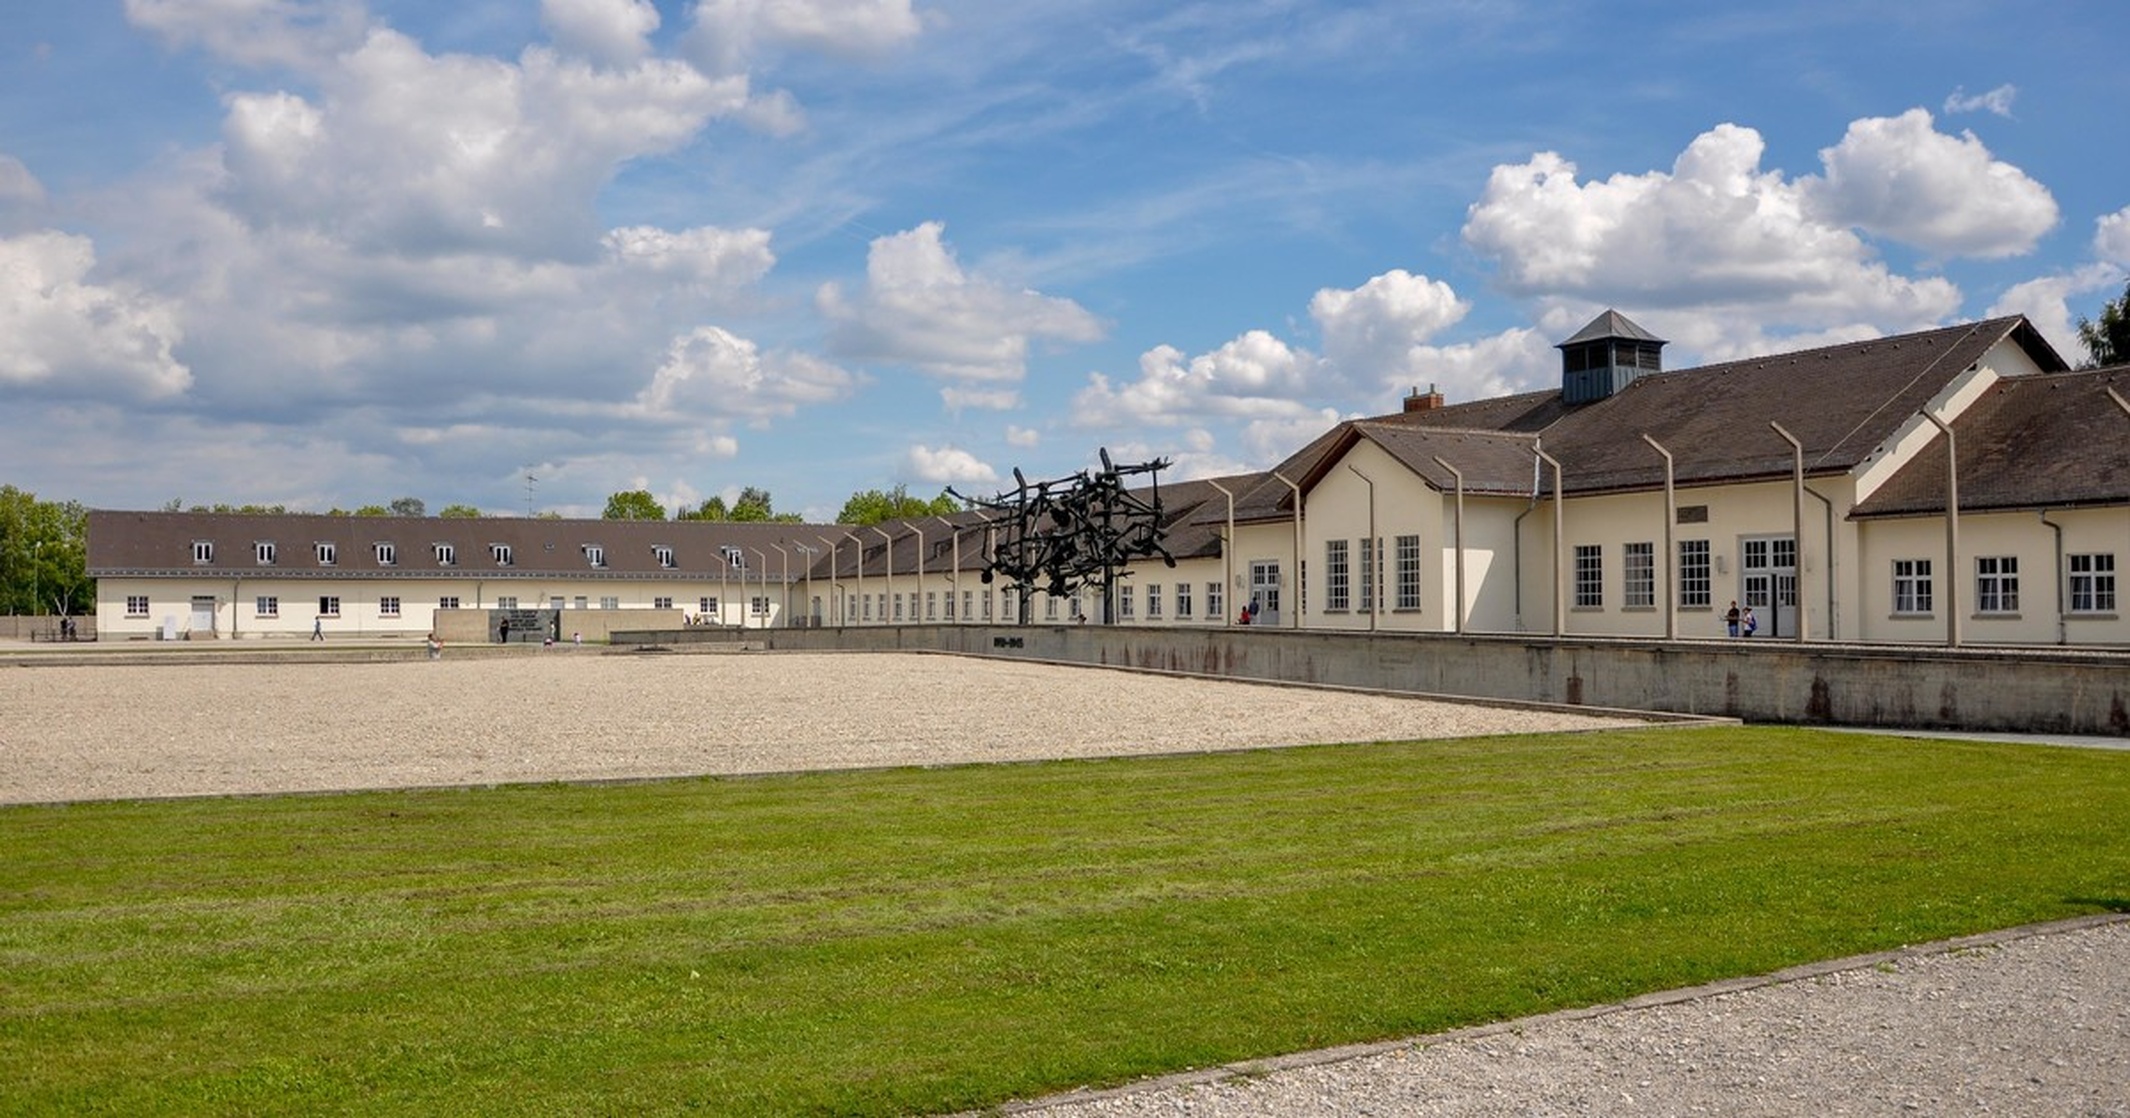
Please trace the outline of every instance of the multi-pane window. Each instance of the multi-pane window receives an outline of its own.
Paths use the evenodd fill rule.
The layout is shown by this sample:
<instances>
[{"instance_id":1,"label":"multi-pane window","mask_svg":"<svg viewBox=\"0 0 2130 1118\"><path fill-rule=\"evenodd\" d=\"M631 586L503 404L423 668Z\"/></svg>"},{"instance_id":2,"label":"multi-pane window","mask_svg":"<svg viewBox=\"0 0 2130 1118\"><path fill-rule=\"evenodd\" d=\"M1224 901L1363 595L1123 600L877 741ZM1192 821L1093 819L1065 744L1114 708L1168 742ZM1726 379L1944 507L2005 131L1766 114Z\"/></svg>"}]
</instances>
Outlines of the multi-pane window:
<instances>
[{"instance_id":1,"label":"multi-pane window","mask_svg":"<svg viewBox=\"0 0 2130 1118\"><path fill-rule=\"evenodd\" d=\"M150 608L149 598L144 595L127 595L125 601L126 617L148 617Z\"/></svg>"},{"instance_id":2,"label":"multi-pane window","mask_svg":"<svg viewBox=\"0 0 2130 1118\"><path fill-rule=\"evenodd\" d=\"M331 566L337 564L337 544L330 542L316 542L315 547L316 560L319 566Z\"/></svg>"},{"instance_id":3,"label":"multi-pane window","mask_svg":"<svg viewBox=\"0 0 2130 1118\"><path fill-rule=\"evenodd\" d=\"M373 546L377 564L381 566L391 566L396 565L396 545L388 542L378 542Z\"/></svg>"},{"instance_id":4,"label":"multi-pane window","mask_svg":"<svg viewBox=\"0 0 2130 1118\"><path fill-rule=\"evenodd\" d=\"M669 610L673 608L673 598L669 596L654 596L653 601L653 609Z\"/></svg>"},{"instance_id":5,"label":"multi-pane window","mask_svg":"<svg viewBox=\"0 0 2130 1118\"><path fill-rule=\"evenodd\" d=\"M1147 604L1146 615L1149 620L1154 620L1162 617L1162 587L1158 584L1149 584L1147 588Z\"/></svg>"},{"instance_id":6,"label":"multi-pane window","mask_svg":"<svg viewBox=\"0 0 2130 1118\"><path fill-rule=\"evenodd\" d=\"M665 569L672 569L675 565L675 556L674 549L667 545L654 545L652 549L658 566Z\"/></svg>"},{"instance_id":7,"label":"multi-pane window","mask_svg":"<svg viewBox=\"0 0 2130 1118\"><path fill-rule=\"evenodd\" d=\"M599 601L599 608L603 610L614 610L619 608L619 601L618 596L602 596Z\"/></svg>"},{"instance_id":8,"label":"multi-pane window","mask_svg":"<svg viewBox=\"0 0 2130 1118\"><path fill-rule=\"evenodd\" d=\"M970 619L974 601L974 591L964 590L962 594L961 615L964 620Z\"/></svg>"},{"instance_id":9,"label":"multi-pane window","mask_svg":"<svg viewBox=\"0 0 2130 1118\"><path fill-rule=\"evenodd\" d=\"M1623 606L1627 608L1650 608L1654 606L1654 554L1652 542L1626 543L1623 548L1623 565L1624 581Z\"/></svg>"},{"instance_id":10,"label":"multi-pane window","mask_svg":"<svg viewBox=\"0 0 2130 1118\"><path fill-rule=\"evenodd\" d=\"M861 596L861 616L863 621L871 622L874 617L874 600L877 595L867 594Z\"/></svg>"},{"instance_id":11,"label":"multi-pane window","mask_svg":"<svg viewBox=\"0 0 2130 1118\"><path fill-rule=\"evenodd\" d=\"M460 608L461 605L459 596L440 596L438 604L438 609L455 610Z\"/></svg>"},{"instance_id":12,"label":"multi-pane window","mask_svg":"<svg viewBox=\"0 0 2130 1118\"><path fill-rule=\"evenodd\" d=\"M1058 619L1060 598L1054 595L1045 595L1045 620L1054 621Z\"/></svg>"},{"instance_id":13,"label":"multi-pane window","mask_svg":"<svg viewBox=\"0 0 2130 1118\"><path fill-rule=\"evenodd\" d=\"M1712 594L1710 542L1706 540L1679 540L1678 600L1681 607L1710 607Z\"/></svg>"},{"instance_id":14,"label":"multi-pane window","mask_svg":"<svg viewBox=\"0 0 2130 1118\"><path fill-rule=\"evenodd\" d=\"M750 610L756 617L767 617L770 611L769 597L761 595L755 595L750 598Z\"/></svg>"},{"instance_id":15,"label":"multi-pane window","mask_svg":"<svg viewBox=\"0 0 2130 1118\"><path fill-rule=\"evenodd\" d=\"M340 616L340 598L336 596L321 596L318 600L318 614L323 617L336 618Z\"/></svg>"},{"instance_id":16,"label":"multi-pane window","mask_svg":"<svg viewBox=\"0 0 2130 1118\"><path fill-rule=\"evenodd\" d=\"M1176 618L1189 621L1193 616L1193 602L1192 587L1189 582L1179 582L1175 587L1176 605Z\"/></svg>"},{"instance_id":17,"label":"multi-pane window","mask_svg":"<svg viewBox=\"0 0 2130 1118\"><path fill-rule=\"evenodd\" d=\"M256 597L255 606L255 613L258 618L269 619L278 618L278 596L262 595Z\"/></svg>"},{"instance_id":18,"label":"multi-pane window","mask_svg":"<svg viewBox=\"0 0 2130 1118\"><path fill-rule=\"evenodd\" d=\"M1365 612L1373 612L1375 608L1377 558L1380 547L1380 539L1362 538L1359 542L1360 561L1359 566L1360 589L1359 598L1359 609Z\"/></svg>"},{"instance_id":19,"label":"multi-pane window","mask_svg":"<svg viewBox=\"0 0 2130 1118\"><path fill-rule=\"evenodd\" d=\"M396 596L381 596L378 600L379 613L382 618L398 618L401 614L401 599Z\"/></svg>"},{"instance_id":20,"label":"multi-pane window","mask_svg":"<svg viewBox=\"0 0 2130 1118\"><path fill-rule=\"evenodd\" d=\"M2016 556L1986 556L1976 558L1976 609L1983 613L2015 613L2019 607L2019 586L2018 561Z\"/></svg>"},{"instance_id":21,"label":"multi-pane window","mask_svg":"<svg viewBox=\"0 0 2130 1118\"><path fill-rule=\"evenodd\" d=\"M1421 608L1421 558L1420 537L1416 535L1399 535L1394 540L1394 576L1395 580L1394 607L1399 610L1415 610Z\"/></svg>"},{"instance_id":22,"label":"multi-pane window","mask_svg":"<svg viewBox=\"0 0 2130 1118\"><path fill-rule=\"evenodd\" d=\"M955 591L951 588L944 593L942 605L943 611L943 619L948 622L953 622L956 618L956 612Z\"/></svg>"},{"instance_id":23,"label":"multi-pane window","mask_svg":"<svg viewBox=\"0 0 2130 1118\"><path fill-rule=\"evenodd\" d=\"M550 608L557 610L563 609L565 605L565 599L561 596L552 596L550 599Z\"/></svg>"},{"instance_id":24,"label":"multi-pane window","mask_svg":"<svg viewBox=\"0 0 2130 1118\"><path fill-rule=\"evenodd\" d=\"M456 565L456 558L455 545L446 543L433 544L436 560L439 566L449 567Z\"/></svg>"},{"instance_id":25,"label":"multi-pane window","mask_svg":"<svg viewBox=\"0 0 2130 1118\"><path fill-rule=\"evenodd\" d=\"M925 620L929 622L938 620L938 591L925 591Z\"/></svg>"},{"instance_id":26,"label":"multi-pane window","mask_svg":"<svg viewBox=\"0 0 2130 1118\"><path fill-rule=\"evenodd\" d=\"M2070 613L2113 612L2116 608L2116 566L2114 553L2069 554L2068 561Z\"/></svg>"},{"instance_id":27,"label":"multi-pane window","mask_svg":"<svg viewBox=\"0 0 2130 1118\"><path fill-rule=\"evenodd\" d=\"M1926 559L1894 560L1894 612L1898 614L1923 614L1932 611L1931 561Z\"/></svg>"},{"instance_id":28,"label":"multi-pane window","mask_svg":"<svg viewBox=\"0 0 2130 1118\"><path fill-rule=\"evenodd\" d=\"M905 595L901 593L894 593L893 598L893 620L898 623L904 620L904 614Z\"/></svg>"},{"instance_id":29,"label":"multi-pane window","mask_svg":"<svg viewBox=\"0 0 2130 1118\"><path fill-rule=\"evenodd\" d=\"M987 591L983 597L983 605L982 616L983 620L988 621L993 620L994 614L993 595Z\"/></svg>"},{"instance_id":30,"label":"multi-pane window","mask_svg":"<svg viewBox=\"0 0 2130 1118\"><path fill-rule=\"evenodd\" d=\"M258 565L265 566L275 565L277 561L278 549L276 543L272 541L255 541L255 560Z\"/></svg>"},{"instance_id":31,"label":"multi-pane window","mask_svg":"<svg viewBox=\"0 0 2130 1118\"><path fill-rule=\"evenodd\" d=\"M1223 593L1224 585L1221 581L1208 581L1206 585L1206 614L1209 618L1220 619L1225 617Z\"/></svg>"},{"instance_id":32,"label":"multi-pane window","mask_svg":"<svg viewBox=\"0 0 2130 1118\"><path fill-rule=\"evenodd\" d=\"M589 566L593 568L604 568L606 564L603 545L583 545L582 552Z\"/></svg>"},{"instance_id":33,"label":"multi-pane window","mask_svg":"<svg viewBox=\"0 0 2130 1118\"><path fill-rule=\"evenodd\" d=\"M192 543L193 562L197 564L205 564L212 563L214 546L212 541L197 540Z\"/></svg>"},{"instance_id":34,"label":"multi-pane window","mask_svg":"<svg viewBox=\"0 0 2130 1118\"><path fill-rule=\"evenodd\" d=\"M1350 608L1349 569L1349 541L1341 539L1326 541L1326 611L1343 611Z\"/></svg>"},{"instance_id":35,"label":"multi-pane window","mask_svg":"<svg viewBox=\"0 0 2130 1118\"><path fill-rule=\"evenodd\" d=\"M1118 612L1119 618L1123 620L1132 620L1135 615L1132 587L1127 584L1118 588L1117 594Z\"/></svg>"},{"instance_id":36,"label":"multi-pane window","mask_svg":"<svg viewBox=\"0 0 2130 1118\"><path fill-rule=\"evenodd\" d=\"M518 608L518 598L515 596L500 596L497 601L497 609L513 610Z\"/></svg>"},{"instance_id":37,"label":"multi-pane window","mask_svg":"<svg viewBox=\"0 0 2130 1118\"><path fill-rule=\"evenodd\" d=\"M588 609L588 601L586 596L579 595L574 597L573 604L573 608L580 610Z\"/></svg>"},{"instance_id":38,"label":"multi-pane window","mask_svg":"<svg viewBox=\"0 0 2130 1118\"><path fill-rule=\"evenodd\" d=\"M714 616L719 614L719 599L714 596L703 596L698 599L699 614L705 616Z\"/></svg>"},{"instance_id":39,"label":"multi-pane window","mask_svg":"<svg viewBox=\"0 0 2130 1118\"><path fill-rule=\"evenodd\" d=\"M1573 550L1574 590L1573 604L1577 608L1601 608L1603 604L1603 576L1602 545L1576 545Z\"/></svg>"},{"instance_id":40,"label":"multi-pane window","mask_svg":"<svg viewBox=\"0 0 2130 1118\"><path fill-rule=\"evenodd\" d=\"M512 545L501 543L492 543L490 547L492 560L497 566L506 567L513 565L514 559Z\"/></svg>"}]
</instances>

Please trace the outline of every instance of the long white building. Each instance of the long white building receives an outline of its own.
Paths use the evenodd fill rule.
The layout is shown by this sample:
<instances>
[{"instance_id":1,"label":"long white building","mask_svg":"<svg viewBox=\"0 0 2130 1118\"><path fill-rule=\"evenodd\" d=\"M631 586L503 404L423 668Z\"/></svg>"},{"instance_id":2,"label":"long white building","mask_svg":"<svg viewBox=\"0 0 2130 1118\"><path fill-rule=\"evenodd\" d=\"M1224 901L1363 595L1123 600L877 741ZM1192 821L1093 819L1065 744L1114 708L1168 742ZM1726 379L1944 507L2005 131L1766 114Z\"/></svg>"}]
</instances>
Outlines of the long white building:
<instances>
[{"instance_id":1,"label":"long white building","mask_svg":"<svg viewBox=\"0 0 2130 1118\"><path fill-rule=\"evenodd\" d=\"M1760 639L2130 646L2117 598L2117 565L2130 542L2130 367L2074 372L2023 318L2013 317L1673 372L1662 369L1663 342L1611 311L1562 343L1562 385L1542 392L1456 404L1417 390L1397 413L1338 424L1270 471L1159 486L1173 563L1136 562L1118 588L1114 624L1372 630L1720 638L1732 601L1757 613ZM613 622L595 627L1003 624L1021 617L1021 589L980 580L988 514L974 512L873 526L528 519L369 518L98 511L90 514L89 571L98 581L97 627L102 639L427 633L440 611L552 610ZM1100 622L1100 603L1030 592L1027 615L1034 624Z\"/></svg>"}]
</instances>

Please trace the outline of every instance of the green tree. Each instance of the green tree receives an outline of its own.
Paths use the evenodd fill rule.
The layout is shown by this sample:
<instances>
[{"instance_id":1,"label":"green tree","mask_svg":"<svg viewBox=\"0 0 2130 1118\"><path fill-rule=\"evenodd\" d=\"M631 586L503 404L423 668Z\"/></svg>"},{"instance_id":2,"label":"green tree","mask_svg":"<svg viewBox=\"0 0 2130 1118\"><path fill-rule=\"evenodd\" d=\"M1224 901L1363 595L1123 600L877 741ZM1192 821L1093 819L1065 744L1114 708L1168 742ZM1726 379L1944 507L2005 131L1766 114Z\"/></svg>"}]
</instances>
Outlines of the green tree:
<instances>
[{"instance_id":1,"label":"green tree","mask_svg":"<svg viewBox=\"0 0 2130 1118\"><path fill-rule=\"evenodd\" d=\"M722 497L713 496L702 501L696 510L682 510L675 519L702 521L726 521L732 518Z\"/></svg>"},{"instance_id":2,"label":"green tree","mask_svg":"<svg viewBox=\"0 0 2130 1118\"><path fill-rule=\"evenodd\" d=\"M385 506L372 504L359 507L354 511L353 515L359 517L384 517L393 515L392 511Z\"/></svg>"},{"instance_id":3,"label":"green tree","mask_svg":"<svg viewBox=\"0 0 2130 1118\"><path fill-rule=\"evenodd\" d=\"M78 502L41 501L33 494L8 485L0 487L0 609L10 614L80 614L93 608L95 589L86 572L86 508Z\"/></svg>"},{"instance_id":4,"label":"green tree","mask_svg":"<svg viewBox=\"0 0 2130 1118\"><path fill-rule=\"evenodd\" d=\"M773 502L768 490L750 486L744 487L731 508L731 520L738 522L765 522L774 519Z\"/></svg>"},{"instance_id":5,"label":"green tree","mask_svg":"<svg viewBox=\"0 0 2130 1118\"><path fill-rule=\"evenodd\" d=\"M945 491L929 501L909 495L905 486L899 484L891 490L870 489L852 494L836 518L839 523L862 525L878 524L889 520L912 519L933 515L946 516L962 510L962 504Z\"/></svg>"},{"instance_id":6,"label":"green tree","mask_svg":"<svg viewBox=\"0 0 2130 1118\"><path fill-rule=\"evenodd\" d=\"M391 515L402 517L422 517L426 515L426 503L419 498L408 496L395 499L391 501L389 507Z\"/></svg>"},{"instance_id":7,"label":"green tree","mask_svg":"<svg viewBox=\"0 0 2130 1118\"><path fill-rule=\"evenodd\" d=\"M664 508L647 489L611 493L601 518L613 520L664 520L666 516Z\"/></svg>"},{"instance_id":8,"label":"green tree","mask_svg":"<svg viewBox=\"0 0 2130 1118\"><path fill-rule=\"evenodd\" d=\"M2079 338L2088 352L2088 360L2083 367L2094 368L2130 362L2130 281L2126 281L2122 297L2104 302L2097 321L2080 318L2078 325Z\"/></svg>"},{"instance_id":9,"label":"green tree","mask_svg":"<svg viewBox=\"0 0 2130 1118\"><path fill-rule=\"evenodd\" d=\"M479 508L470 505L454 503L446 506L438 512L439 517L446 518L479 519L485 516Z\"/></svg>"}]
</instances>

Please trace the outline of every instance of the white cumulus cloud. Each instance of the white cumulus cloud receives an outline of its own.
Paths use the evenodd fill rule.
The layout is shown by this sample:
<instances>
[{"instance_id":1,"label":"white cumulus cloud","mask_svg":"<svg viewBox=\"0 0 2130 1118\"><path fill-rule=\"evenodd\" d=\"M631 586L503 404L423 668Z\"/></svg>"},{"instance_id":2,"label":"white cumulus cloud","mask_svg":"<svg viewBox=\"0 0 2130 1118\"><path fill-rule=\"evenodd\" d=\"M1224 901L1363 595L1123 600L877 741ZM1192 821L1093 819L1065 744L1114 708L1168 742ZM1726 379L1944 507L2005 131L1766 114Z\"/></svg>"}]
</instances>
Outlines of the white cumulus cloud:
<instances>
[{"instance_id":1,"label":"white cumulus cloud","mask_svg":"<svg viewBox=\"0 0 2130 1118\"><path fill-rule=\"evenodd\" d=\"M648 37L661 23L657 9L647 0L542 0L541 18L559 48L612 67L633 63L649 53Z\"/></svg>"},{"instance_id":2,"label":"white cumulus cloud","mask_svg":"<svg viewBox=\"0 0 2130 1118\"><path fill-rule=\"evenodd\" d=\"M1968 95L1963 87L1957 87L1947 98L1942 109L1948 114L1984 111L2003 117L2011 117L2012 105L2017 93L2016 87L2007 83L1980 94Z\"/></svg>"},{"instance_id":3,"label":"white cumulus cloud","mask_svg":"<svg viewBox=\"0 0 2130 1118\"><path fill-rule=\"evenodd\" d=\"M94 244L85 237L46 231L0 241L0 384L34 388L44 393L94 398L117 392L149 400L182 394L192 383L191 371L172 354L182 337L177 307L164 299L128 288L90 283L87 278L96 261Z\"/></svg>"},{"instance_id":4,"label":"white cumulus cloud","mask_svg":"<svg viewBox=\"0 0 2130 1118\"><path fill-rule=\"evenodd\" d=\"M783 352L761 353L756 344L719 327L704 326L672 341L664 360L635 401L645 413L682 423L708 415L756 419L792 414L801 405L824 403L846 397L856 386L856 376L835 365L801 353Z\"/></svg>"},{"instance_id":5,"label":"white cumulus cloud","mask_svg":"<svg viewBox=\"0 0 2130 1118\"><path fill-rule=\"evenodd\" d=\"M941 223L930 221L908 231L878 238L869 247L866 288L849 298L837 284L822 285L817 305L834 324L833 346L840 354L907 365L948 382L960 392L949 404L984 406L1011 402L1002 389L1022 380L1032 343L1085 343L1100 339L1103 327L1093 315L1073 301L968 276L943 241Z\"/></svg>"},{"instance_id":6,"label":"white cumulus cloud","mask_svg":"<svg viewBox=\"0 0 2130 1118\"><path fill-rule=\"evenodd\" d=\"M999 477L998 471L966 450L951 446L935 448L920 444L911 446L905 457L905 467L913 478L921 482L942 484L995 483Z\"/></svg>"},{"instance_id":7,"label":"white cumulus cloud","mask_svg":"<svg viewBox=\"0 0 2130 1118\"><path fill-rule=\"evenodd\" d=\"M1937 131L1927 110L1913 109L1897 117L1854 120L1840 144L1822 151L1825 179L1808 181L1807 199L1815 215L1828 222L1849 225L1939 254L1999 258L2027 252L2056 224L2060 213L2051 192L2015 166L1995 159L1972 132L1956 137Z\"/></svg>"},{"instance_id":8,"label":"white cumulus cloud","mask_svg":"<svg viewBox=\"0 0 2130 1118\"><path fill-rule=\"evenodd\" d=\"M1526 163L1496 166L1462 230L1467 245L1495 262L1498 282L1515 294L1645 308L1690 307L1760 320L1818 327L1861 320L1901 329L1934 323L1959 306L1959 290L1941 278L1912 279L1892 274L1854 230L1810 214L1804 187L1760 166L1765 141L1755 130L1726 123L1695 138L1669 170L1580 182L1575 164L1553 152L1540 153Z\"/></svg>"},{"instance_id":9,"label":"white cumulus cloud","mask_svg":"<svg viewBox=\"0 0 2130 1118\"><path fill-rule=\"evenodd\" d=\"M154 33L175 46L196 46L229 61L252 66L279 66L302 70L317 68L332 56L360 41L370 21L361 0L125 0L125 17L134 25Z\"/></svg>"},{"instance_id":10,"label":"white cumulus cloud","mask_svg":"<svg viewBox=\"0 0 2130 1118\"><path fill-rule=\"evenodd\" d=\"M2097 219L2093 243L2095 255L2102 260L2130 269L2130 206Z\"/></svg>"}]
</instances>

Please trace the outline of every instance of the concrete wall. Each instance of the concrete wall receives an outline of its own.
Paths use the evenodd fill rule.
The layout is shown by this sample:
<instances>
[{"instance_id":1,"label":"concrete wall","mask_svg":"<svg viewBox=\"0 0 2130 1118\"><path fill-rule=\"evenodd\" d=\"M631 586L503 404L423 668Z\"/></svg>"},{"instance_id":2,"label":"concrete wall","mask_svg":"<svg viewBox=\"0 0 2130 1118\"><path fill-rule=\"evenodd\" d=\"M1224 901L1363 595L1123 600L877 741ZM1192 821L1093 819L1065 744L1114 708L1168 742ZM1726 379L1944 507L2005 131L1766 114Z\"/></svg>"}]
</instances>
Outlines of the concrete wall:
<instances>
[{"instance_id":1,"label":"concrete wall","mask_svg":"<svg viewBox=\"0 0 2130 1118\"><path fill-rule=\"evenodd\" d=\"M976 625L749 631L748 640L774 650L935 651L1463 696L1730 716L1756 721L2130 736L2130 652L2062 649L1984 650L1793 643L1762 640L1662 641L1423 634L1348 634L1251 628L1205 629L1142 627ZM616 643L678 642L683 633L615 633Z\"/></svg>"}]
</instances>

